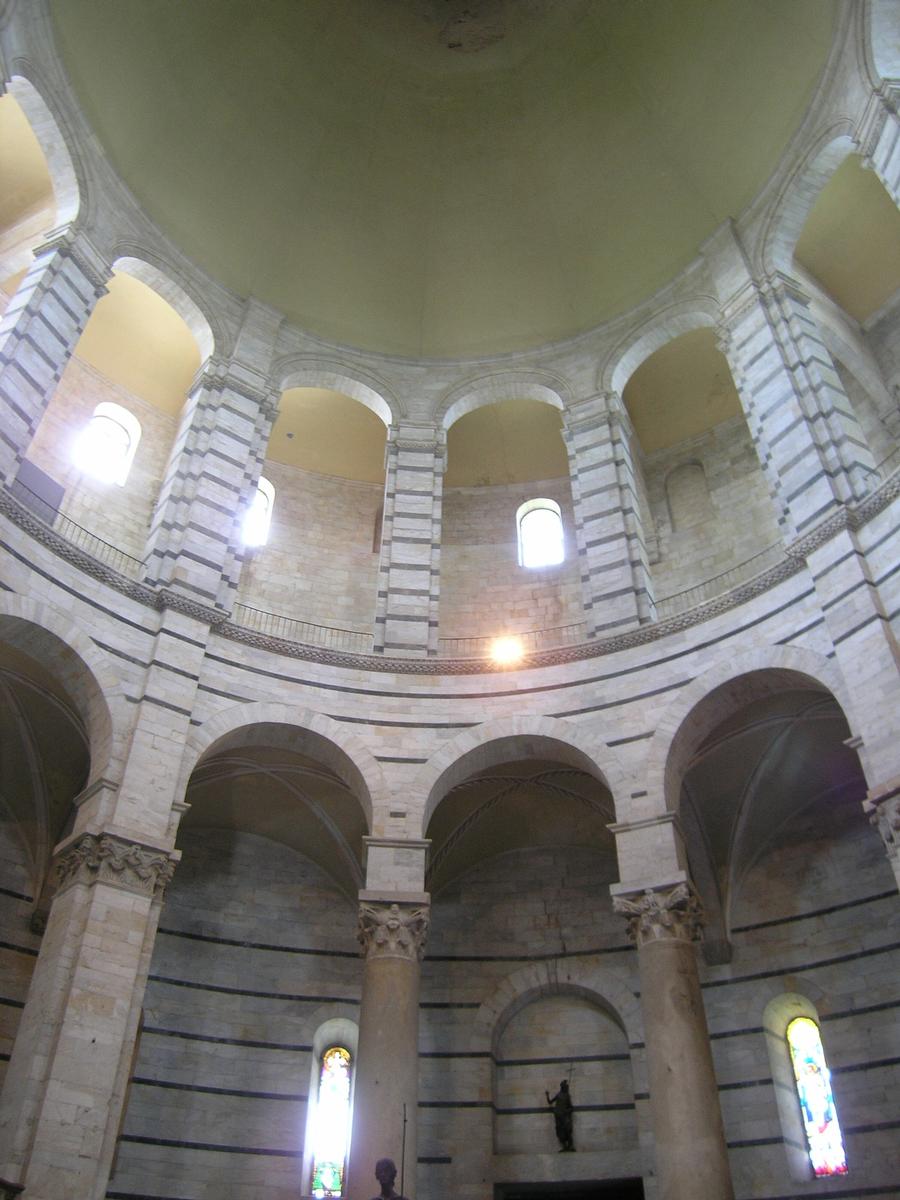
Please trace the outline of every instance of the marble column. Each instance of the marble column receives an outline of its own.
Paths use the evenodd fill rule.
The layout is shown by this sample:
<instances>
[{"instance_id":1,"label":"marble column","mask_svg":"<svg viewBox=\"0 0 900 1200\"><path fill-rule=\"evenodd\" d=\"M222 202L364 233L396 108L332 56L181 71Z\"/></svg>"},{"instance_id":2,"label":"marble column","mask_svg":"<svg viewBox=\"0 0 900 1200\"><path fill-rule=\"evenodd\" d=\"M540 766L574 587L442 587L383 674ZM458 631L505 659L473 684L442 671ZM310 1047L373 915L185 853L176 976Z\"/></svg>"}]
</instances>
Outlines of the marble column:
<instances>
[{"instance_id":1,"label":"marble column","mask_svg":"<svg viewBox=\"0 0 900 1200\"><path fill-rule=\"evenodd\" d=\"M58 848L55 869L58 884L0 1100L0 1177L24 1186L21 1200L91 1200L104 1194L111 1167L147 974L165 887L173 874L177 853L114 833L75 833Z\"/></svg>"},{"instance_id":2,"label":"marble column","mask_svg":"<svg viewBox=\"0 0 900 1200\"><path fill-rule=\"evenodd\" d=\"M0 482L12 483L30 445L48 403L99 298L103 296L112 270L82 232L67 228L56 231L34 251L34 260L0 321Z\"/></svg>"},{"instance_id":3,"label":"marble column","mask_svg":"<svg viewBox=\"0 0 900 1200\"><path fill-rule=\"evenodd\" d=\"M565 416L564 439L568 448L579 566L589 636L620 631L655 618L655 606L636 483L630 423L622 401L615 393L585 398L569 406Z\"/></svg>"},{"instance_id":4,"label":"marble column","mask_svg":"<svg viewBox=\"0 0 900 1200\"><path fill-rule=\"evenodd\" d=\"M731 1200L734 1194L693 942L699 937L701 918L700 904L690 884L684 880L673 885L614 895L614 910L627 918L630 936L638 948L642 1013L644 1022L659 1200Z\"/></svg>"},{"instance_id":5,"label":"marble column","mask_svg":"<svg viewBox=\"0 0 900 1200\"><path fill-rule=\"evenodd\" d=\"M443 476L446 463L446 434L441 428L404 423L390 427L388 436L386 481L375 622L374 651L399 656L421 656L437 654Z\"/></svg>"},{"instance_id":6,"label":"marble column","mask_svg":"<svg viewBox=\"0 0 900 1200\"><path fill-rule=\"evenodd\" d=\"M377 1188L374 1179L375 1164L381 1157L393 1158L398 1170L397 1191L403 1178L404 1195L416 1196L418 1065L418 1016L420 969L429 923L429 901L425 893L408 899L396 893L385 896L362 891L359 912L359 938L365 955L348 1185L349 1200L367 1200Z\"/></svg>"}]
</instances>

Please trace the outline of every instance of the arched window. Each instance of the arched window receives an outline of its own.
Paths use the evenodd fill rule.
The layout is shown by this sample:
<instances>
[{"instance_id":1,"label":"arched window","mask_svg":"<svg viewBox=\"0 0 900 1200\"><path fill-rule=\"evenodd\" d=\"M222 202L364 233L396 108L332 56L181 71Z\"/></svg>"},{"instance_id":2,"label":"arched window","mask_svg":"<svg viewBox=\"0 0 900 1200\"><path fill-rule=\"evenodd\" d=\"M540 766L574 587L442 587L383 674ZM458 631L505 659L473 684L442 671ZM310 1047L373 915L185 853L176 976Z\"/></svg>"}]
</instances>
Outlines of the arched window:
<instances>
[{"instance_id":1,"label":"arched window","mask_svg":"<svg viewBox=\"0 0 900 1200\"><path fill-rule=\"evenodd\" d=\"M318 1198L345 1196L345 1171L351 1119L351 1085L352 1063L350 1051L341 1045L330 1045L321 1055L318 1086L311 1126L312 1154L312 1173L311 1194Z\"/></svg>"},{"instance_id":2,"label":"arched window","mask_svg":"<svg viewBox=\"0 0 900 1200\"><path fill-rule=\"evenodd\" d=\"M848 1168L827 1065L817 1023L809 1017L801 1016L793 1019L787 1027L786 1034L811 1165L815 1176L831 1176L847 1174Z\"/></svg>"},{"instance_id":3,"label":"arched window","mask_svg":"<svg viewBox=\"0 0 900 1200\"><path fill-rule=\"evenodd\" d=\"M534 568L555 565L564 560L564 538L560 506L554 501L545 497L528 501L519 507L516 517L518 535L518 560L520 565L529 568Z\"/></svg>"},{"instance_id":4,"label":"arched window","mask_svg":"<svg viewBox=\"0 0 900 1200\"><path fill-rule=\"evenodd\" d=\"M274 485L264 477L260 477L255 494L245 515L242 527L242 539L244 544L251 547L264 545L268 537L275 496Z\"/></svg>"},{"instance_id":5,"label":"arched window","mask_svg":"<svg viewBox=\"0 0 900 1200\"><path fill-rule=\"evenodd\" d=\"M109 402L101 402L96 407L89 423L76 438L73 448L73 459L78 469L101 481L121 485L125 484L141 435L141 426L136 417L120 405Z\"/></svg>"}]
</instances>

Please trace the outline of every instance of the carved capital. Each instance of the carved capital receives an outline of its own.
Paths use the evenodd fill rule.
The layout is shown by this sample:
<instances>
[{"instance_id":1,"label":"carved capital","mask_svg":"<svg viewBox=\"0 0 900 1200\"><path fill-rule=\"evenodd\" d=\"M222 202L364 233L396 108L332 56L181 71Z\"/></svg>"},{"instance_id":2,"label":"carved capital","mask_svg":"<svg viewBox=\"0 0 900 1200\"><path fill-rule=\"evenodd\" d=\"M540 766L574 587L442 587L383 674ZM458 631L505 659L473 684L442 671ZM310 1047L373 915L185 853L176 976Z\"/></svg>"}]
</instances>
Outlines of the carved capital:
<instances>
[{"instance_id":1,"label":"carved capital","mask_svg":"<svg viewBox=\"0 0 900 1200\"><path fill-rule=\"evenodd\" d=\"M56 252L73 261L94 289L95 298L99 298L108 292L107 285L112 273L111 267L104 256L97 250L81 229L68 225L58 227L47 234L44 241L34 249L35 258L51 252Z\"/></svg>"},{"instance_id":2,"label":"carved capital","mask_svg":"<svg viewBox=\"0 0 900 1200\"><path fill-rule=\"evenodd\" d=\"M613 910L627 919L629 936L639 948L649 942L664 940L694 941L700 937L703 921L702 906L692 886L685 881L664 889L646 889L640 896L613 896Z\"/></svg>"},{"instance_id":3,"label":"carved capital","mask_svg":"<svg viewBox=\"0 0 900 1200\"><path fill-rule=\"evenodd\" d=\"M115 835L85 833L66 846L55 861L55 873L57 893L77 883L92 885L97 882L103 882L153 899L161 899L166 886L173 876L177 855Z\"/></svg>"},{"instance_id":4,"label":"carved capital","mask_svg":"<svg viewBox=\"0 0 900 1200\"><path fill-rule=\"evenodd\" d=\"M876 829L881 837L890 860L900 860L900 783L896 783L879 793L871 795L863 802L863 807L871 823Z\"/></svg>"},{"instance_id":5,"label":"carved capital","mask_svg":"<svg viewBox=\"0 0 900 1200\"><path fill-rule=\"evenodd\" d=\"M411 961L420 961L423 956L430 920L428 907L420 904L362 902L359 909L358 939L367 958L399 958Z\"/></svg>"}]
</instances>

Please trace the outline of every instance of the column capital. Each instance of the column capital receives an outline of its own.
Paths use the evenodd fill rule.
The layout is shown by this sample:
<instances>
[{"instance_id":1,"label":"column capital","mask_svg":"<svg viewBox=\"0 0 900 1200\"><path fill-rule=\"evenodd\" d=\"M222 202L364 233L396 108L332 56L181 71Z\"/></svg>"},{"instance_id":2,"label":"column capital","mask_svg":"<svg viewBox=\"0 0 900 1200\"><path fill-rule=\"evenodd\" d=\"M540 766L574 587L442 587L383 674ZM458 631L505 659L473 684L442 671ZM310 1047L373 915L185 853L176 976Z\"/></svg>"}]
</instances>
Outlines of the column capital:
<instances>
[{"instance_id":1,"label":"column capital","mask_svg":"<svg viewBox=\"0 0 900 1200\"><path fill-rule=\"evenodd\" d=\"M700 937L703 921L702 905L691 882L686 880L656 888L647 888L640 893L613 895L613 910L627 919L629 937L639 947L651 942L671 940L689 942L696 940Z\"/></svg>"},{"instance_id":2,"label":"column capital","mask_svg":"<svg viewBox=\"0 0 900 1200\"><path fill-rule=\"evenodd\" d=\"M274 388L266 375L235 358L221 357L216 356L209 359L203 365L195 378L192 391L206 387L217 391L230 390L248 399L273 418L277 415L281 394Z\"/></svg>"},{"instance_id":3,"label":"column capital","mask_svg":"<svg viewBox=\"0 0 900 1200\"><path fill-rule=\"evenodd\" d=\"M57 895L77 883L91 886L100 882L153 899L161 899L181 854L108 832L77 834L63 842L57 851L54 867Z\"/></svg>"},{"instance_id":4,"label":"column capital","mask_svg":"<svg viewBox=\"0 0 900 1200\"><path fill-rule=\"evenodd\" d=\"M436 455L443 454L446 446L446 432L440 424L424 424L400 421L388 427L388 442L396 450L431 453Z\"/></svg>"},{"instance_id":5,"label":"column capital","mask_svg":"<svg viewBox=\"0 0 900 1200\"><path fill-rule=\"evenodd\" d=\"M628 425L630 421L620 394L611 390L603 390L591 395L574 399L567 404L563 412L565 429L574 432L584 424L591 426L601 422L622 421Z\"/></svg>"},{"instance_id":6,"label":"column capital","mask_svg":"<svg viewBox=\"0 0 900 1200\"><path fill-rule=\"evenodd\" d=\"M881 85L870 93L864 112L853 134L853 138L864 167L868 169L874 169L873 156L887 120L892 116L897 116L900 111L900 87L895 80L884 80Z\"/></svg>"},{"instance_id":7,"label":"column capital","mask_svg":"<svg viewBox=\"0 0 900 1200\"><path fill-rule=\"evenodd\" d=\"M36 258L56 251L73 260L93 286L97 297L101 296L107 292L107 284L112 274L112 268L105 256L101 254L82 230L72 225L64 225L49 231L42 242L35 247L33 253Z\"/></svg>"},{"instance_id":8,"label":"column capital","mask_svg":"<svg viewBox=\"0 0 900 1200\"><path fill-rule=\"evenodd\" d=\"M882 787L871 790L863 803L863 808L871 823L879 833L885 846L888 858L896 868L900 868L900 776Z\"/></svg>"},{"instance_id":9,"label":"column capital","mask_svg":"<svg viewBox=\"0 0 900 1200\"><path fill-rule=\"evenodd\" d=\"M430 905L426 894L418 894L415 898L387 897L377 898L366 892L361 892L358 919L358 938L367 959L388 958L417 962L423 958L430 921Z\"/></svg>"}]
</instances>

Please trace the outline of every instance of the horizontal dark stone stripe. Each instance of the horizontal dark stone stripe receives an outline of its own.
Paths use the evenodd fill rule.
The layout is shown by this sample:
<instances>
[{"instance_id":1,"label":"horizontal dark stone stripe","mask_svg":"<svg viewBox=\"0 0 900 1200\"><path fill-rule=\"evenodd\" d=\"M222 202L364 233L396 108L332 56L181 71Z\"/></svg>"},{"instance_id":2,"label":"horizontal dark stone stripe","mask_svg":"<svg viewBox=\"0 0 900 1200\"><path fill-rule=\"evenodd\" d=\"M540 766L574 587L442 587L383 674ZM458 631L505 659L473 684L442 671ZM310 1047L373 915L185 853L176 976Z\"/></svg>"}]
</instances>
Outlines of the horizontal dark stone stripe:
<instances>
[{"instance_id":1,"label":"horizontal dark stone stripe","mask_svg":"<svg viewBox=\"0 0 900 1200\"><path fill-rule=\"evenodd\" d=\"M20 1009L24 1009L25 1006L25 1002L21 1000L17 1000L12 998L0 996L0 1006Z\"/></svg>"},{"instance_id":2,"label":"horizontal dark stone stripe","mask_svg":"<svg viewBox=\"0 0 900 1200\"><path fill-rule=\"evenodd\" d=\"M231 946L239 948L311 956L359 959L361 954L357 951L347 951L309 948L228 938L189 931L182 931L160 926L158 934L206 943Z\"/></svg>"},{"instance_id":3,"label":"horizontal dark stone stripe","mask_svg":"<svg viewBox=\"0 0 900 1200\"><path fill-rule=\"evenodd\" d=\"M718 1091L724 1091L739 1090L756 1087L765 1086L770 1086L774 1083L771 1077L764 1077L764 1078L726 1083L718 1084Z\"/></svg>"},{"instance_id":4,"label":"horizontal dark stone stripe","mask_svg":"<svg viewBox=\"0 0 900 1200\"><path fill-rule=\"evenodd\" d=\"M200 675L169 663L154 658L148 666L158 668L162 670L185 678L195 683L199 681Z\"/></svg>"},{"instance_id":5,"label":"horizontal dark stone stripe","mask_svg":"<svg viewBox=\"0 0 900 1200\"><path fill-rule=\"evenodd\" d=\"M119 1137L119 1142L189 1150L271 1157L282 1157L298 1159L303 1158L303 1150L251 1147L144 1136L124 1134Z\"/></svg>"},{"instance_id":6,"label":"horizontal dark stone stripe","mask_svg":"<svg viewBox=\"0 0 900 1200\"><path fill-rule=\"evenodd\" d=\"M0 895L4 895L10 898L27 902L28 903L32 903L34 898L30 896L8 888L0 887Z\"/></svg>"},{"instance_id":7,"label":"horizontal dark stone stripe","mask_svg":"<svg viewBox=\"0 0 900 1200\"><path fill-rule=\"evenodd\" d=\"M141 1035L150 1035L170 1037L182 1040L197 1041L212 1044L230 1045L258 1049L267 1049L297 1053L311 1052L313 1048L311 1044L276 1043L267 1041L201 1034L144 1025L141 1031Z\"/></svg>"},{"instance_id":8,"label":"horizontal dark stone stripe","mask_svg":"<svg viewBox=\"0 0 900 1200\"><path fill-rule=\"evenodd\" d=\"M378 755L373 756L379 762L418 764L424 764L429 761L427 758L415 757L392 756Z\"/></svg>"},{"instance_id":9,"label":"horizontal dark stone stripe","mask_svg":"<svg viewBox=\"0 0 900 1200\"><path fill-rule=\"evenodd\" d=\"M307 1103L308 1098L307 1094L286 1094L270 1092L263 1092L170 1081L166 1081L134 1076L131 1080L132 1084L142 1086L171 1090L253 1099L260 1099Z\"/></svg>"},{"instance_id":10,"label":"horizontal dark stone stripe","mask_svg":"<svg viewBox=\"0 0 900 1200\"><path fill-rule=\"evenodd\" d=\"M416 729L467 729L475 727L480 722L462 721L419 721L384 719L373 717L354 717L333 713L329 713L329 718L337 722L359 724L374 727L386 727Z\"/></svg>"},{"instance_id":11,"label":"horizontal dark stone stripe","mask_svg":"<svg viewBox=\"0 0 900 1200\"><path fill-rule=\"evenodd\" d=\"M187 1200L187 1198L169 1195L152 1194L117 1191L107 1191L105 1194L106 1200Z\"/></svg>"},{"instance_id":12,"label":"horizontal dark stone stripe","mask_svg":"<svg viewBox=\"0 0 900 1200\"><path fill-rule=\"evenodd\" d=\"M419 1059L435 1059L439 1060L454 1059L486 1059L493 1060L494 1056L490 1051L420 1051L418 1055Z\"/></svg>"},{"instance_id":13,"label":"horizontal dark stone stripe","mask_svg":"<svg viewBox=\"0 0 900 1200\"><path fill-rule=\"evenodd\" d=\"M896 1057L873 1060L857 1063L831 1067L831 1074L841 1074L880 1069L900 1065L900 1056Z\"/></svg>"},{"instance_id":14,"label":"horizontal dark stone stripe","mask_svg":"<svg viewBox=\"0 0 900 1200\"><path fill-rule=\"evenodd\" d=\"M709 989L783 975L819 969L830 966L858 960L900 950L900 942L878 947L799 964L788 964L764 971L722 980L707 981L701 984L702 989Z\"/></svg>"},{"instance_id":15,"label":"horizontal dark stone stripe","mask_svg":"<svg viewBox=\"0 0 900 1200\"><path fill-rule=\"evenodd\" d=\"M888 618L882 614L876 612L843 633L833 638L833 643L836 647L855 635L874 622L887 622Z\"/></svg>"},{"instance_id":16,"label":"horizontal dark stone stripe","mask_svg":"<svg viewBox=\"0 0 900 1200\"><path fill-rule=\"evenodd\" d=\"M574 1113L583 1112L626 1111L634 1109L635 1105L633 1101L611 1104L573 1104ZM494 1111L497 1116L538 1115L546 1116L550 1110L548 1105L533 1107L514 1107L508 1108L494 1107Z\"/></svg>"},{"instance_id":17,"label":"horizontal dark stone stripe","mask_svg":"<svg viewBox=\"0 0 900 1200\"><path fill-rule=\"evenodd\" d=\"M183 716L189 717L193 714L191 710L171 703L158 697L146 693L136 699L138 703L148 703Z\"/></svg>"},{"instance_id":18,"label":"horizontal dark stone stripe","mask_svg":"<svg viewBox=\"0 0 900 1200\"><path fill-rule=\"evenodd\" d=\"M360 999L338 996L308 995L261 991L187 981L153 974L148 977L149 981L164 985L211 992L218 994L238 995L256 998L298 1003L344 1003L358 1005Z\"/></svg>"},{"instance_id":19,"label":"horizontal dark stone stripe","mask_svg":"<svg viewBox=\"0 0 900 1200\"><path fill-rule=\"evenodd\" d=\"M494 1059L495 1063L498 1067L558 1064L566 1065L573 1063L616 1061L629 1061L630 1056L626 1054L602 1054L596 1055L562 1056L513 1059Z\"/></svg>"},{"instance_id":20,"label":"horizontal dark stone stripe","mask_svg":"<svg viewBox=\"0 0 900 1200\"><path fill-rule=\"evenodd\" d=\"M5 949L37 958L39 952L37 948L26 946L5 941L0 941L0 949Z\"/></svg>"},{"instance_id":21,"label":"horizontal dark stone stripe","mask_svg":"<svg viewBox=\"0 0 900 1200\"><path fill-rule=\"evenodd\" d=\"M900 999L896 1000L886 1001L853 1009L820 1015L820 1021L824 1022L844 1019L886 1011L890 1011L896 1008L900 1008Z\"/></svg>"},{"instance_id":22,"label":"horizontal dark stone stripe","mask_svg":"<svg viewBox=\"0 0 900 1200\"><path fill-rule=\"evenodd\" d=\"M530 954L462 955L431 955L426 952L425 961L432 962L537 962L577 958L635 951L635 947L630 943L608 947L597 947L574 951L555 951Z\"/></svg>"},{"instance_id":23,"label":"horizontal dark stone stripe","mask_svg":"<svg viewBox=\"0 0 900 1200\"><path fill-rule=\"evenodd\" d=\"M831 914L836 912L863 906L887 899L896 899L897 895L896 888L870 896L843 902L793 915L745 925L733 927L732 934L740 933L787 924Z\"/></svg>"},{"instance_id":24,"label":"horizontal dark stone stripe","mask_svg":"<svg viewBox=\"0 0 900 1200\"><path fill-rule=\"evenodd\" d=\"M452 1156L417 1156L417 1163L427 1165L448 1165L452 1163Z\"/></svg>"},{"instance_id":25,"label":"horizontal dark stone stripe","mask_svg":"<svg viewBox=\"0 0 900 1200\"><path fill-rule=\"evenodd\" d=\"M652 738L655 735L653 730L648 731L622 738L612 739L606 744L610 747L618 746Z\"/></svg>"},{"instance_id":26,"label":"horizontal dark stone stripe","mask_svg":"<svg viewBox=\"0 0 900 1200\"><path fill-rule=\"evenodd\" d=\"M760 1026L751 1026L742 1028L709 1033L710 1040L717 1040L754 1035L764 1034L764 1027Z\"/></svg>"},{"instance_id":27,"label":"horizontal dark stone stripe","mask_svg":"<svg viewBox=\"0 0 900 1200\"><path fill-rule=\"evenodd\" d=\"M443 1100L441 1101L418 1101L417 1107L421 1109L466 1109L483 1108L494 1109L492 1101L471 1100L467 1101Z\"/></svg>"},{"instance_id":28,"label":"horizontal dark stone stripe","mask_svg":"<svg viewBox=\"0 0 900 1200\"><path fill-rule=\"evenodd\" d=\"M855 1187L850 1190L835 1191L830 1189L825 1193L814 1193L820 1195L827 1195L828 1200L859 1200L864 1197L886 1197L890 1200L895 1200L900 1194L900 1179L895 1185L880 1185L872 1187ZM791 1193L772 1196L759 1197L759 1200L802 1200L796 1191ZM805 1192L803 1196L814 1194Z\"/></svg>"}]
</instances>

